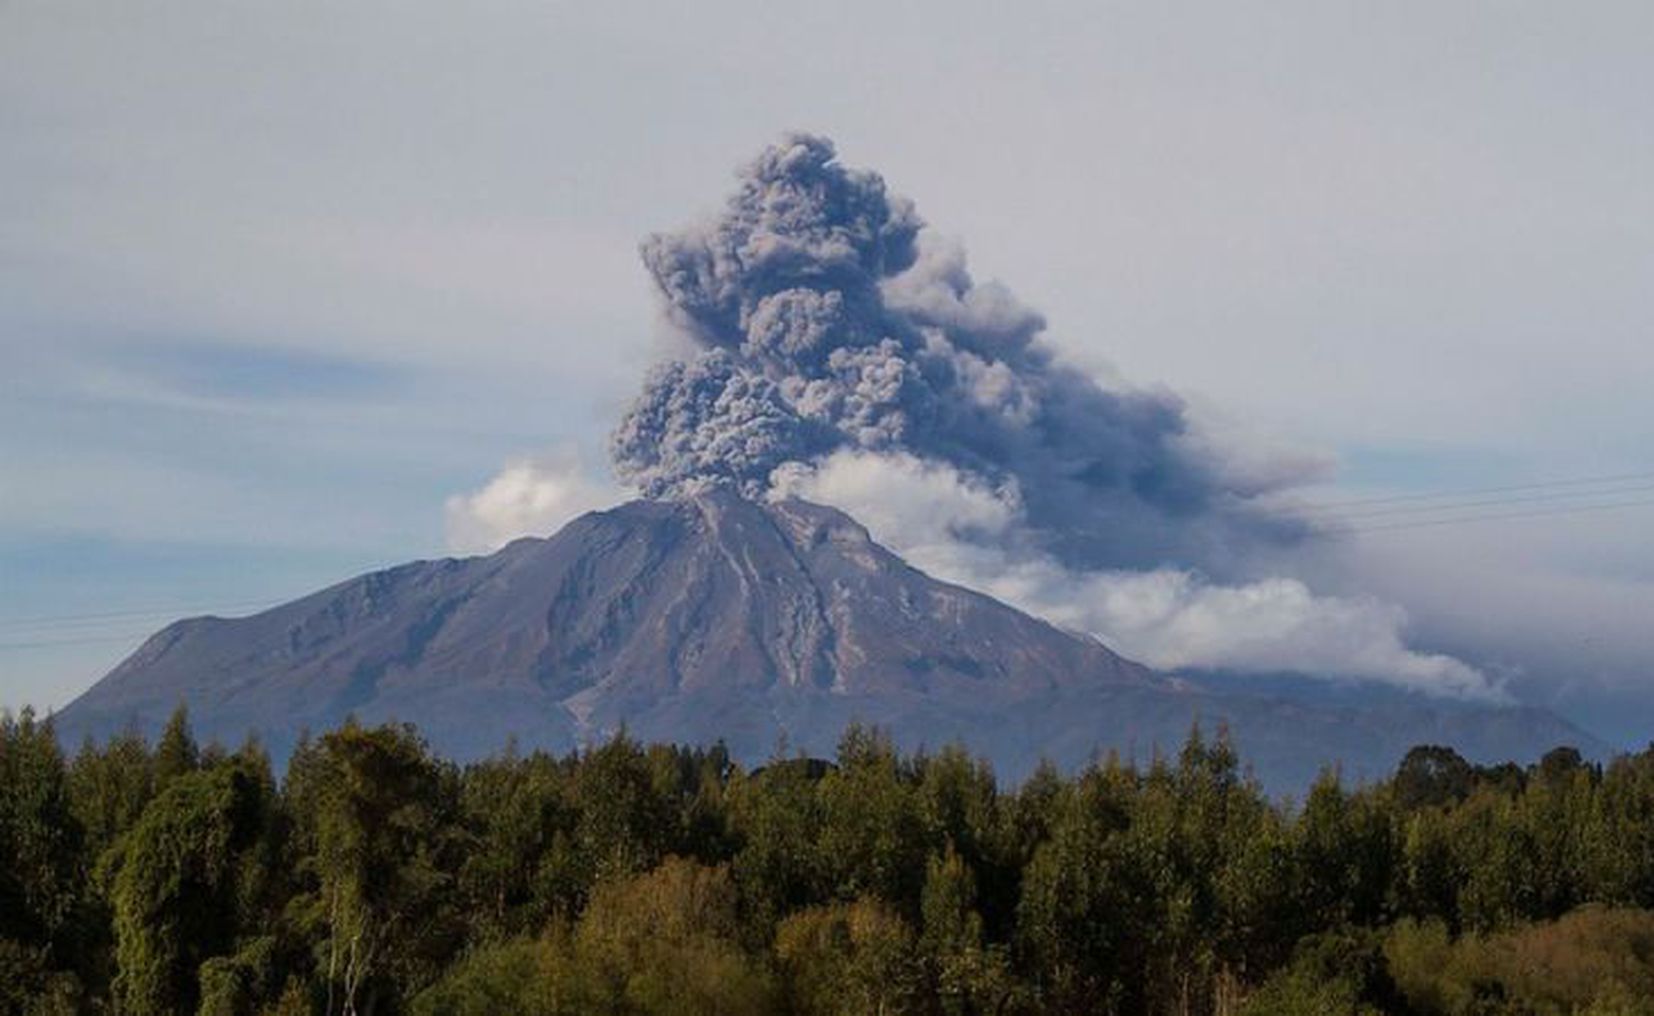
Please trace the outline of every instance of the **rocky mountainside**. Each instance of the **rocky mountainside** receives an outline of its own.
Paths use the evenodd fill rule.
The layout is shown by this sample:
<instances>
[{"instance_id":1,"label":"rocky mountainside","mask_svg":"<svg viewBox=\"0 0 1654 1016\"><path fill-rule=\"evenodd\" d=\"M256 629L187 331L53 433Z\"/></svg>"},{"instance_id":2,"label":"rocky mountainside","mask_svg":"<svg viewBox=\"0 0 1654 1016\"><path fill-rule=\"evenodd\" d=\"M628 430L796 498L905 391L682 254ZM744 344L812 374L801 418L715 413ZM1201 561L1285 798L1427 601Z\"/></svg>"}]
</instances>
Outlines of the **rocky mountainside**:
<instances>
[{"instance_id":1,"label":"rocky mountainside","mask_svg":"<svg viewBox=\"0 0 1654 1016\"><path fill-rule=\"evenodd\" d=\"M1561 742L1592 748L1596 743L1551 714L1536 709L1479 707L1406 696L1349 707L1156 674L1116 655L1092 638L1068 633L979 594L931 579L873 542L861 526L838 511L798 501L759 504L724 492L673 501L640 501L584 516L548 539L521 539L488 557L418 562L362 576L245 619L195 618L168 625L57 717L67 741L133 727L152 733L179 702L187 703L200 734L232 742L255 730L279 757L303 729L324 730L347 717L415 722L440 752L464 759L494 753L514 738L520 746L566 750L625 729L644 740L727 743L738 757L757 762L779 749L829 755L846 723L879 724L908 747L963 741L1014 780L1044 757L1072 766L1109 747L1140 756L1180 744L1191 722L1228 723L1244 756L1273 788L1298 789L1323 763L1340 762L1354 775L1381 775L1415 742L1449 742L1473 758L1530 758Z\"/></svg>"}]
</instances>

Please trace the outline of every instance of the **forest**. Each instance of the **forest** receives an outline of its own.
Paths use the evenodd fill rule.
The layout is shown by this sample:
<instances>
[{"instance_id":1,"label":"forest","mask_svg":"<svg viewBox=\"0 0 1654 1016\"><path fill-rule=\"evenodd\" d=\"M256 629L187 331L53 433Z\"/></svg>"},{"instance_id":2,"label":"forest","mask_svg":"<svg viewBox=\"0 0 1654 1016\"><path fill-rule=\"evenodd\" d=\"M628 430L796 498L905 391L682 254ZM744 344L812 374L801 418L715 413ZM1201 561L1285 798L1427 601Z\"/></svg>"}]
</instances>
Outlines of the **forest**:
<instances>
[{"instance_id":1,"label":"forest","mask_svg":"<svg viewBox=\"0 0 1654 1016\"><path fill-rule=\"evenodd\" d=\"M512 750L464 767L433 756L413 728L351 724L302 740L279 775L259 744L199 746L181 709L153 745L133 734L66 753L45 718L0 713L0 1012L24 1014L445 1016L449 1014L1121 1014L1233 1016L1654 1014L1654 748L1598 765L1560 747L1532 766L1474 766L1444 747L1416 747L1387 781L1349 787L1331 769L1296 801L1266 797L1220 729L1138 766L1108 757L1071 776L1044 767L1016 788L1001 785L988 765L959 748L904 754L875 729L848 729L833 761L786 756L748 770L719 749L640 744L625 735L566 757Z\"/></svg>"}]
</instances>

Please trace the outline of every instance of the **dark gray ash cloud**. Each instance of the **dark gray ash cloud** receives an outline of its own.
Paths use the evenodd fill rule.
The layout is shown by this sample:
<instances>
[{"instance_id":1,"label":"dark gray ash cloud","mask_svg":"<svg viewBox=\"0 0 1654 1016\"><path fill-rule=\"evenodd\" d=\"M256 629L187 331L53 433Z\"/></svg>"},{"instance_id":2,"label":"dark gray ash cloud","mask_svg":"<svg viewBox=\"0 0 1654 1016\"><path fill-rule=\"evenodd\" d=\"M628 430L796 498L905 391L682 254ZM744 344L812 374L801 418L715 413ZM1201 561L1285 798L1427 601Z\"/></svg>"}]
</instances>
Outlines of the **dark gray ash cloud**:
<instances>
[{"instance_id":1,"label":"dark gray ash cloud","mask_svg":"<svg viewBox=\"0 0 1654 1016\"><path fill-rule=\"evenodd\" d=\"M751 498L793 494L845 509L885 544L934 576L977 588L1069 628L1091 632L1128 655L1164 669L1199 667L1245 672L1289 671L1382 680L1437 694L1502 701L1504 690L1461 660L1408 647L1404 611L1369 597L1324 597L1279 568L1310 529L1270 497L1318 472L1320 461L1300 454L1263 453L1198 424L1183 401L1171 393L1108 386L1061 360L1042 337L1046 322L999 284L974 281L961 250L927 230L910 202L889 194L878 174L843 167L824 138L794 134L749 163L723 212L707 224L646 240L641 252L674 320L694 341L694 355L658 366L611 439L617 476L649 497L668 498L726 485Z\"/></svg>"},{"instance_id":2,"label":"dark gray ash cloud","mask_svg":"<svg viewBox=\"0 0 1654 1016\"><path fill-rule=\"evenodd\" d=\"M1297 521L1261 509L1259 498L1302 478L1291 469L1240 476L1212 454L1209 436L1196 433L1183 402L1169 393L1110 389L1060 361L1040 338L1046 322L997 283L975 283L958 248L931 236L909 201L889 193L879 175L841 166L830 140L801 133L787 137L747 165L723 213L705 225L647 239L641 253L674 319L700 346L694 357L658 366L611 439L617 475L651 497L667 497L716 485L732 485L750 497L766 493L779 466L816 463L838 450L911 454L1016 492L1026 518L1018 536L1068 563L1090 567L1149 567L1169 562L1229 575L1250 547L1291 542L1302 534Z\"/></svg>"}]
</instances>

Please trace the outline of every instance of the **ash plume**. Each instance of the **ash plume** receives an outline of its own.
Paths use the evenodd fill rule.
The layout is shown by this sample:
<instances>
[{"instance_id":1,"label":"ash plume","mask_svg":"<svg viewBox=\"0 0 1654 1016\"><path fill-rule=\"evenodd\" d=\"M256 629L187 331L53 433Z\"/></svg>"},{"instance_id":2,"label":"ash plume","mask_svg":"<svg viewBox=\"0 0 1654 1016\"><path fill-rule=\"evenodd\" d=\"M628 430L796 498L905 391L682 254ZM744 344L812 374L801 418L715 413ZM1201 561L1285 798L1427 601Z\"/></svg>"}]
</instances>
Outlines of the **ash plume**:
<instances>
[{"instance_id":1,"label":"ash plume","mask_svg":"<svg viewBox=\"0 0 1654 1016\"><path fill-rule=\"evenodd\" d=\"M1383 681L1436 694L1503 702L1505 690L1462 661L1408 647L1403 610L1371 598L1326 597L1279 570L1311 530L1270 497L1322 472L1323 461L1300 453L1270 454L1196 422L1185 403L1170 392L1109 387L1062 361L1042 337L1046 322L999 284L974 281L960 249L928 232L909 201L889 194L878 174L842 167L826 138L789 135L748 165L721 215L700 226L647 239L641 252L673 319L694 342L694 355L657 366L610 441L616 475L649 498L671 498L725 485L752 499L795 496L832 505L863 521L879 541L938 577L982 590L1061 625L1089 632L1155 666L1269 673L1283 670Z\"/></svg>"},{"instance_id":2,"label":"ash plume","mask_svg":"<svg viewBox=\"0 0 1654 1016\"><path fill-rule=\"evenodd\" d=\"M891 195L877 173L843 167L825 138L801 134L787 137L747 165L723 213L705 225L647 239L641 252L673 318L700 347L694 357L657 367L611 439L616 475L650 497L667 497L726 484L753 498L769 493L781 468L817 463L838 451L911 454L1016 491L1026 521L1019 536L1070 564L1143 568L1171 560L1227 575L1252 546L1290 543L1303 532L1297 521L1262 510L1259 498L1303 476L1239 477L1215 464L1180 399L1168 393L1109 389L1059 360L1040 337L1046 322L999 284L974 282L959 249L929 234L910 201Z\"/></svg>"}]
</instances>

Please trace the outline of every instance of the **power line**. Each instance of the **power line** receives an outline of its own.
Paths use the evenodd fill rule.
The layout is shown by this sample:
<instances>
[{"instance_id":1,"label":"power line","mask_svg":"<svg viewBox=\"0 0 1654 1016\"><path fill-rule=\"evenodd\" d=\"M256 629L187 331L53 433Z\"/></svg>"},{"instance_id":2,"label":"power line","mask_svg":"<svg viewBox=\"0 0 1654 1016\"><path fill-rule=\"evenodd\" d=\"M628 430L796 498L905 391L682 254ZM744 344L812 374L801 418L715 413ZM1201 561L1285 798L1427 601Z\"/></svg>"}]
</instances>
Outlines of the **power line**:
<instances>
[{"instance_id":1,"label":"power line","mask_svg":"<svg viewBox=\"0 0 1654 1016\"><path fill-rule=\"evenodd\" d=\"M10 642L0 642L0 651L11 650L27 650L63 646L71 646L112 643L118 642L129 643L148 636L141 635L120 635Z\"/></svg>"},{"instance_id":2,"label":"power line","mask_svg":"<svg viewBox=\"0 0 1654 1016\"><path fill-rule=\"evenodd\" d=\"M208 616L260 612L275 605L269 599L218 605L215 610L193 607L167 607L70 615L41 616L0 622L0 635L11 636L11 640L0 640L0 651L19 650L138 641L149 636L157 625L192 616Z\"/></svg>"},{"instance_id":3,"label":"power line","mask_svg":"<svg viewBox=\"0 0 1654 1016\"><path fill-rule=\"evenodd\" d=\"M144 618L162 615L176 617L181 614L188 615L203 612L222 611L229 612L271 606L271 601L266 599L225 604L221 603L205 606L182 604L171 606L161 606L95 613L63 615L47 615L7 619L0 622L0 628L16 625L31 624L49 625L53 624L119 620L129 618Z\"/></svg>"},{"instance_id":4,"label":"power line","mask_svg":"<svg viewBox=\"0 0 1654 1016\"><path fill-rule=\"evenodd\" d=\"M1410 501L1435 500L1562 487L1573 487L1636 481L1654 480L1654 471L1616 475L1531 482L1523 484L1461 489L1453 491L1424 492L1344 500L1308 505L1309 510L1335 510L1349 507Z\"/></svg>"},{"instance_id":5,"label":"power line","mask_svg":"<svg viewBox=\"0 0 1654 1016\"><path fill-rule=\"evenodd\" d=\"M1515 512L1495 513L1364 526L1344 527L1329 527L1328 533L1340 535L1347 533L1364 533L1429 527L1510 519L1517 519L1602 511L1645 506L1654 506L1654 498L1628 501L1583 505L1559 506Z\"/></svg>"},{"instance_id":6,"label":"power line","mask_svg":"<svg viewBox=\"0 0 1654 1016\"><path fill-rule=\"evenodd\" d=\"M1340 514L1342 518L1367 518L1461 510L1480 507L1586 498L1596 498L1634 494L1654 490L1654 483L1641 483L1636 485L1599 489L1556 490L1540 493L1434 504L1396 505Z\"/></svg>"}]
</instances>

